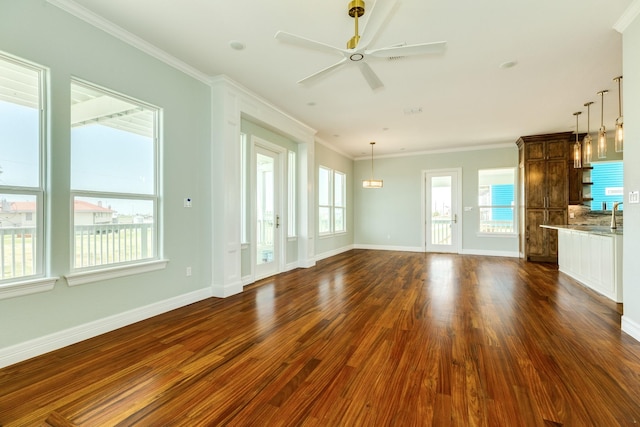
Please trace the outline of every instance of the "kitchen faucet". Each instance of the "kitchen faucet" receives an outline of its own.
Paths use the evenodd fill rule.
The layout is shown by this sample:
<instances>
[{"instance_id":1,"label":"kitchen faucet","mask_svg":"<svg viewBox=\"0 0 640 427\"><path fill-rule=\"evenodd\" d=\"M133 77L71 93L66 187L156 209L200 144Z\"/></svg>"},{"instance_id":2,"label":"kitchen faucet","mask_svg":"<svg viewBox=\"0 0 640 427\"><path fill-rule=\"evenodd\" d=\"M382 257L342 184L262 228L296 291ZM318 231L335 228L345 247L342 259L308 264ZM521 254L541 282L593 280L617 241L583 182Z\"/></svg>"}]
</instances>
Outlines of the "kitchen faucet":
<instances>
[{"instance_id":1,"label":"kitchen faucet","mask_svg":"<svg viewBox=\"0 0 640 427\"><path fill-rule=\"evenodd\" d=\"M611 223L610 227L612 230L617 228L616 221L616 216L615 214L617 209L620 204L623 204L623 202L614 202L612 210L612 214Z\"/></svg>"}]
</instances>

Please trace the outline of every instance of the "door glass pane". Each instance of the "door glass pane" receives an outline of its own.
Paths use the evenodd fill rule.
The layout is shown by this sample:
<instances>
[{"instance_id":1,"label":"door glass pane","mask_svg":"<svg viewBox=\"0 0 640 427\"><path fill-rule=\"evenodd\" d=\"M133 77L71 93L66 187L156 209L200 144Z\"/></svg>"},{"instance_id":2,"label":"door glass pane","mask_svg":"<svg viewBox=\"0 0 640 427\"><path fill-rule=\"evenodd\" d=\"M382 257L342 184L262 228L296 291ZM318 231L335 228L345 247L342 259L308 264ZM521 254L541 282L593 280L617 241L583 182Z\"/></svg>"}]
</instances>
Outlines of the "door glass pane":
<instances>
[{"instance_id":1,"label":"door glass pane","mask_svg":"<svg viewBox=\"0 0 640 427\"><path fill-rule=\"evenodd\" d=\"M451 209L451 192L452 180L451 176L444 176L442 177L433 177L431 181L431 244L438 245L451 245L452 241L451 230L452 226Z\"/></svg>"},{"instance_id":2,"label":"door glass pane","mask_svg":"<svg viewBox=\"0 0 640 427\"><path fill-rule=\"evenodd\" d=\"M256 162L257 214L256 234L257 236L257 265L272 262L274 258L274 237L275 233L274 220L274 158L257 153Z\"/></svg>"}]
</instances>

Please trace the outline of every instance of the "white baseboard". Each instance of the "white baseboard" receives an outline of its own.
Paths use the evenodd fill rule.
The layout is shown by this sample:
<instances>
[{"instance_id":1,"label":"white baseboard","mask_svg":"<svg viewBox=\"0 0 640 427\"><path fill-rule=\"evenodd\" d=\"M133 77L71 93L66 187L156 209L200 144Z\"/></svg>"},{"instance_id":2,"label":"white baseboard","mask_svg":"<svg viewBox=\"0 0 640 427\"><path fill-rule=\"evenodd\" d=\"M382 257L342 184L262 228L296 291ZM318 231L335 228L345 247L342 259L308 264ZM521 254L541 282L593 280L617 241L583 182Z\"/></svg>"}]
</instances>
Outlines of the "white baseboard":
<instances>
[{"instance_id":1,"label":"white baseboard","mask_svg":"<svg viewBox=\"0 0 640 427\"><path fill-rule=\"evenodd\" d=\"M421 247L399 246L374 245L364 244L357 244L353 246L356 249L380 250L391 251L417 252L424 252L424 249Z\"/></svg>"},{"instance_id":2,"label":"white baseboard","mask_svg":"<svg viewBox=\"0 0 640 427\"><path fill-rule=\"evenodd\" d=\"M470 249L466 249L461 252L461 254L468 255L494 256L503 257L519 258L519 251L498 251L486 250Z\"/></svg>"},{"instance_id":3,"label":"white baseboard","mask_svg":"<svg viewBox=\"0 0 640 427\"><path fill-rule=\"evenodd\" d=\"M211 286L212 296L220 298L224 298L243 292L243 283L241 279L237 282L225 285L220 285L212 284Z\"/></svg>"},{"instance_id":4,"label":"white baseboard","mask_svg":"<svg viewBox=\"0 0 640 427\"><path fill-rule=\"evenodd\" d=\"M212 297L211 289L207 288L185 294L104 318L21 343L0 349L0 368L8 366L79 342L161 314L202 300Z\"/></svg>"},{"instance_id":5,"label":"white baseboard","mask_svg":"<svg viewBox=\"0 0 640 427\"><path fill-rule=\"evenodd\" d=\"M318 254L314 257L316 262L348 251L354 249L354 245L349 245L344 247ZM314 264L315 266L315 261Z\"/></svg>"},{"instance_id":6,"label":"white baseboard","mask_svg":"<svg viewBox=\"0 0 640 427\"><path fill-rule=\"evenodd\" d=\"M622 331L626 333L636 340L640 342L640 324L634 321L623 315L621 321L621 327Z\"/></svg>"}]
</instances>

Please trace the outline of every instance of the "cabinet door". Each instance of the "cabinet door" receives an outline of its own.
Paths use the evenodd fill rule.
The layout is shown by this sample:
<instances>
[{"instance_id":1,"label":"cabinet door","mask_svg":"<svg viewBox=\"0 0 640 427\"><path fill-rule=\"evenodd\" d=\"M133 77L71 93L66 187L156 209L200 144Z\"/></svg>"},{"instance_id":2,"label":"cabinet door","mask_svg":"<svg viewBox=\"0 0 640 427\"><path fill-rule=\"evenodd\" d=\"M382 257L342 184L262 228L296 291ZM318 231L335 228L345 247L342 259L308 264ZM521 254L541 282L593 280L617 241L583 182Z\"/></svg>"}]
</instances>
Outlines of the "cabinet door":
<instances>
[{"instance_id":1,"label":"cabinet door","mask_svg":"<svg viewBox=\"0 0 640 427\"><path fill-rule=\"evenodd\" d=\"M569 161L567 164L568 170L569 197L569 204L573 205L582 203L582 186L583 188L582 180L583 172L582 168L577 168L573 167L573 161Z\"/></svg>"},{"instance_id":2,"label":"cabinet door","mask_svg":"<svg viewBox=\"0 0 640 427\"><path fill-rule=\"evenodd\" d=\"M548 193L547 198L548 196L547 208L566 208L568 204L568 185L567 164L566 160L554 160L547 162L547 173L546 178Z\"/></svg>"},{"instance_id":3,"label":"cabinet door","mask_svg":"<svg viewBox=\"0 0 640 427\"><path fill-rule=\"evenodd\" d=\"M526 156L526 160L544 160L546 157L546 149L545 144L542 140L538 142L528 142L525 144Z\"/></svg>"},{"instance_id":4,"label":"cabinet door","mask_svg":"<svg viewBox=\"0 0 640 427\"><path fill-rule=\"evenodd\" d=\"M546 149L547 153L546 158L551 160L552 159L567 159L567 154L569 145L567 139L558 139L554 140L546 141Z\"/></svg>"},{"instance_id":5,"label":"cabinet door","mask_svg":"<svg viewBox=\"0 0 640 427\"><path fill-rule=\"evenodd\" d=\"M558 253L558 230L546 229L545 227L546 235L545 235L547 250L547 255L553 257L557 257ZM555 209L557 210L547 210L547 220L546 224L551 225L563 225L567 223L565 210Z\"/></svg>"},{"instance_id":6,"label":"cabinet door","mask_svg":"<svg viewBox=\"0 0 640 427\"><path fill-rule=\"evenodd\" d=\"M527 208L538 209L542 209L546 207L545 204L546 191L545 187L546 163L545 161L528 161L526 164L526 174L525 178L526 186L526 196L525 205Z\"/></svg>"},{"instance_id":7,"label":"cabinet door","mask_svg":"<svg viewBox=\"0 0 640 427\"><path fill-rule=\"evenodd\" d=\"M546 256L545 243L545 231L547 230L540 227L544 223L546 212L541 209L526 209L526 257L537 257Z\"/></svg>"}]
</instances>

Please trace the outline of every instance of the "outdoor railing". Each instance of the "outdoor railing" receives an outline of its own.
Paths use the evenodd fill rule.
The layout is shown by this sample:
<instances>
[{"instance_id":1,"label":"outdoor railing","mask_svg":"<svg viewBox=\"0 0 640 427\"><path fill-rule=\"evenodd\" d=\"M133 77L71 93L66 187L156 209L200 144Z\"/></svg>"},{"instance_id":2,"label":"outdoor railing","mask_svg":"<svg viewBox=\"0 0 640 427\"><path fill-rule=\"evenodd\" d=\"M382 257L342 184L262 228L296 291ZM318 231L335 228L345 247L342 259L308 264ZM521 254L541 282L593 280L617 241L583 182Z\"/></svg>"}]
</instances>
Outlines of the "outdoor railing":
<instances>
[{"instance_id":1,"label":"outdoor railing","mask_svg":"<svg viewBox=\"0 0 640 427\"><path fill-rule=\"evenodd\" d=\"M480 232L485 233L514 233L514 224L513 220L480 220Z\"/></svg>"},{"instance_id":2,"label":"outdoor railing","mask_svg":"<svg viewBox=\"0 0 640 427\"><path fill-rule=\"evenodd\" d=\"M115 224L93 225L75 225L75 260L74 267L79 268L139 260L154 257L153 250L154 246L153 241L153 223L141 223L137 224Z\"/></svg>"},{"instance_id":3,"label":"outdoor railing","mask_svg":"<svg viewBox=\"0 0 640 427\"><path fill-rule=\"evenodd\" d=\"M451 218L442 218L438 219L432 218L431 223L431 243L435 245L447 245L451 244Z\"/></svg>"},{"instance_id":4,"label":"outdoor railing","mask_svg":"<svg viewBox=\"0 0 640 427\"><path fill-rule=\"evenodd\" d=\"M36 258L33 253L36 253L36 238L35 240L36 227L2 227L0 230L0 256L0 279L8 279L32 275L36 273Z\"/></svg>"}]
</instances>

